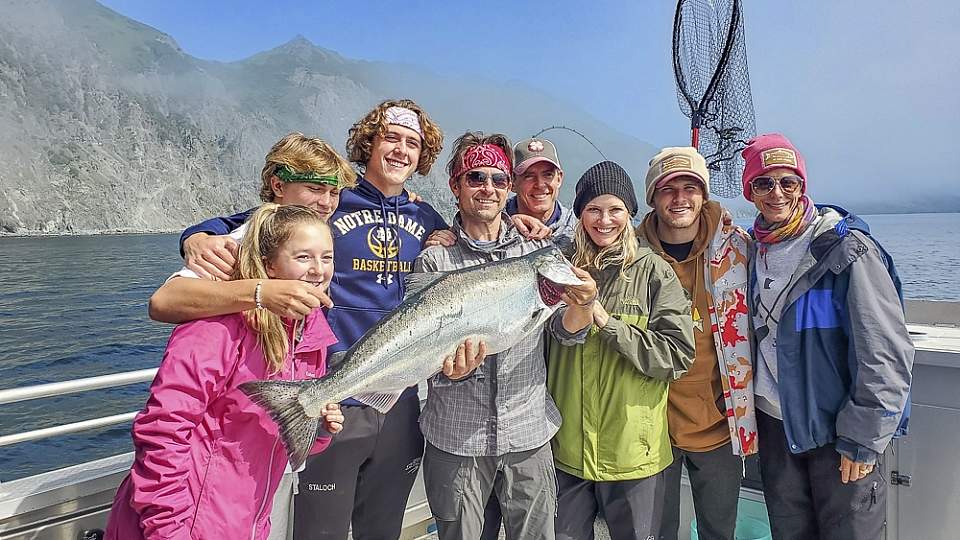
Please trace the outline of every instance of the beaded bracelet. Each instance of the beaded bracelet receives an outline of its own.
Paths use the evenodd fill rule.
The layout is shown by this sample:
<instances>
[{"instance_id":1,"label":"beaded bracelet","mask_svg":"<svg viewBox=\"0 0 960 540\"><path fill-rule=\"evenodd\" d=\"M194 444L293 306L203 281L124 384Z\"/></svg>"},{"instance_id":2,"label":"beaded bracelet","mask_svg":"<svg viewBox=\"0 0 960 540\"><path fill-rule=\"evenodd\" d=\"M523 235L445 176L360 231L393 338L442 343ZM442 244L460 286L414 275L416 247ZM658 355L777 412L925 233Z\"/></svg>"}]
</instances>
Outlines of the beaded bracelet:
<instances>
[{"instance_id":1,"label":"beaded bracelet","mask_svg":"<svg viewBox=\"0 0 960 540\"><path fill-rule=\"evenodd\" d=\"M261 292L262 286L262 281L258 281L256 285L254 295L255 305L257 309L263 309Z\"/></svg>"}]
</instances>

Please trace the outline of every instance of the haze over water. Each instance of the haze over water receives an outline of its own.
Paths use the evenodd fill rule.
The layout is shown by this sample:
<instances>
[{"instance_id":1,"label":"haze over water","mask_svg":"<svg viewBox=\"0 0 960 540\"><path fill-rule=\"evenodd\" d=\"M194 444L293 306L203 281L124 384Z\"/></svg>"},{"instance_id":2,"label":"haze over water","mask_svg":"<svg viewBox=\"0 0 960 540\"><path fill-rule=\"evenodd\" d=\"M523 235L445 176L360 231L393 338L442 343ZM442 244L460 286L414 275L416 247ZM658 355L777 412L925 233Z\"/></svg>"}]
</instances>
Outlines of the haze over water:
<instances>
[{"instance_id":1,"label":"haze over water","mask_svg":"<svg viewBox=\"0 0 960 540\"><path fill-rule=\"evenodd\" d=\"M181 265L176 234L74 237L0 237L0 389L158 366L171 326L149 321L145 307L150 294ZM894 257L909 299L960 300L960 214L865 215L873 233ZM128 424L110 428L11 446L0 450L0 482L131 450ZM0 435L140 409L146 398L146 383L125 387L0 406Z\"/></svg>"}]
</instances>

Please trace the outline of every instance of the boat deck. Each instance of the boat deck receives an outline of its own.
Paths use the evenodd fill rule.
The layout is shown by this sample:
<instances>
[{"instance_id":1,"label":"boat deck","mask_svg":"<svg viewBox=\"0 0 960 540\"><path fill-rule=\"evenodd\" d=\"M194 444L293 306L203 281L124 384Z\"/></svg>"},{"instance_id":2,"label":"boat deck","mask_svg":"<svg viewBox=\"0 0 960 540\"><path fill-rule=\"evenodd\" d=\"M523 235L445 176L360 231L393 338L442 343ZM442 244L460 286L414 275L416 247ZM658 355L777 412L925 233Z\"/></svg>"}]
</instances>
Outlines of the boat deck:
<instances>
[{"instance_id":1,"label":"boat deck","mask_svg":"<svg viewBox=\"0 0 960 540\"><path fill-rule=\"evenodd\" d=\"M911 302L908 309L909 328L917 350L912 393L913 405L909 437L894 441L884 457L883 469L886 477L892 479L889 491L886 540L953 540L960 529L960 470L950 449L960 448L960 303ZM117 487L129 469L133 453L127 453L0 484L0 540L74 540L84 531L102 529ZM408 501L403 539L431 538L431 515L419 479ZM763 497L750 473L741 494L741 500L762 503ZM689 524L693 514L688 484L684 481L681 523ZM681 539L689 539L689 527L681 527ZM606 538L601 524L598 538Z\"/></svg>"}]
</instances>

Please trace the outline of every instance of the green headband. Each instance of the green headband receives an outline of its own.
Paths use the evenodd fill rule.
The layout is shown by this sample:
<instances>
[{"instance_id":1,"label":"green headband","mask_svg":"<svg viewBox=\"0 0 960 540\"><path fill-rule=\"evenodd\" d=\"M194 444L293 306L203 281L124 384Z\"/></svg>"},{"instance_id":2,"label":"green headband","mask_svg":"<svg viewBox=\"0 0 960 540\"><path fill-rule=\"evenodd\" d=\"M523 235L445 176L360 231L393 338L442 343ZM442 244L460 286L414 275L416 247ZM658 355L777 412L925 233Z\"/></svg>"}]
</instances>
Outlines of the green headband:
<instances>
[{"instance_id":1,"label":"green headband","mask_svg":"<svg viewBox=\"0 0 960 540\"><path fill-rule=\"evenodd\" d=\"M276 169L274 173L278 178L285 182L298 182L339 186L339 180L337 176L321 175L313 171L302 173L296 172L286 165L280 164Z\"/></svg>"}]
</instances>

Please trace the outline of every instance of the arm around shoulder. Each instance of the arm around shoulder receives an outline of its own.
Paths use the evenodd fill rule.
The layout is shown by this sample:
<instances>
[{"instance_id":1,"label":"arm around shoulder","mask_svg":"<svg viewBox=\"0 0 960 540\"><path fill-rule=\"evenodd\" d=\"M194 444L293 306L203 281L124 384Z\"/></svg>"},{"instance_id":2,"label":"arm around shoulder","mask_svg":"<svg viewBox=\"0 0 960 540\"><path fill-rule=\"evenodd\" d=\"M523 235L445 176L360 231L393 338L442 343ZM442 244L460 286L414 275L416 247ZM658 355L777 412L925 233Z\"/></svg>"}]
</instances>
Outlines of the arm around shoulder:
<instances>
[{"instance_id":1,"label":"arm around shoulder","mask_svg":"<svg viewBox=\"0 0 960 540\"><path fill-rule=\"evenodd\" d=\"M165 282L150 298L148 308L150 318L156 321L177 324L201 318L241 312L256 307L254 298L257 280L215 281L188 277L173 277Z\"/></svg>"},{"instance_id":2,"label":"arm around shoulder","mask_svg":"<svg viewBox=\"0 0 960 540\"><path fill-rule=\"evenodd\" d=\"M198 233L209 235L224 235L229 233L243 224L255 209L251 209L226 217L217 217L206 220L196 225L186 228L181 235L180 240L180 250L181 256L184 256L183 243L191 236Z\"/></svg>"}]
</instances>

